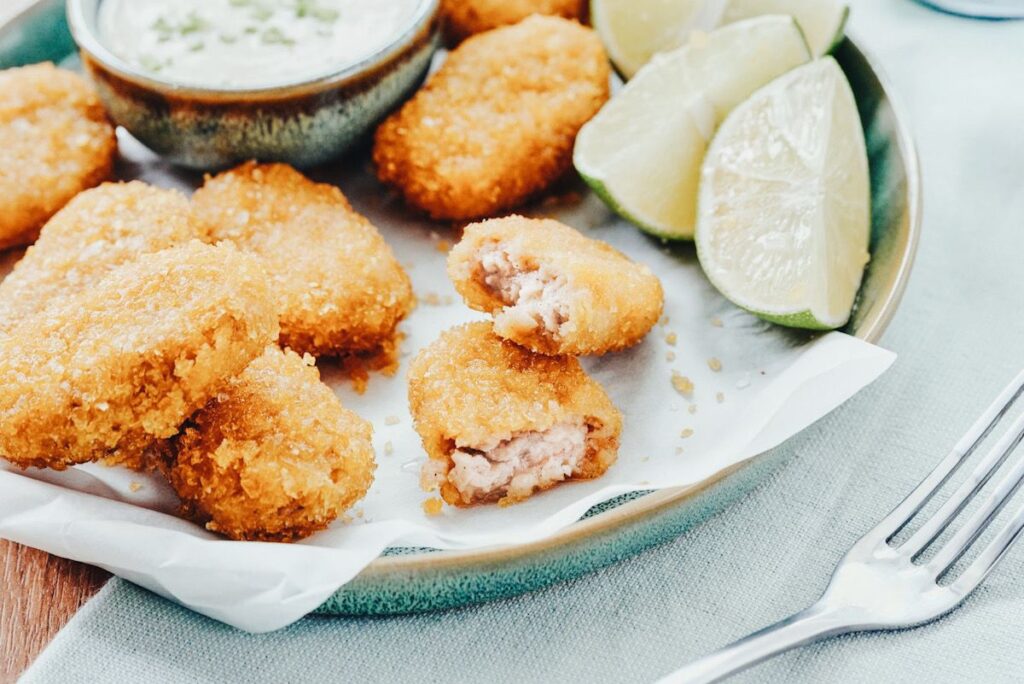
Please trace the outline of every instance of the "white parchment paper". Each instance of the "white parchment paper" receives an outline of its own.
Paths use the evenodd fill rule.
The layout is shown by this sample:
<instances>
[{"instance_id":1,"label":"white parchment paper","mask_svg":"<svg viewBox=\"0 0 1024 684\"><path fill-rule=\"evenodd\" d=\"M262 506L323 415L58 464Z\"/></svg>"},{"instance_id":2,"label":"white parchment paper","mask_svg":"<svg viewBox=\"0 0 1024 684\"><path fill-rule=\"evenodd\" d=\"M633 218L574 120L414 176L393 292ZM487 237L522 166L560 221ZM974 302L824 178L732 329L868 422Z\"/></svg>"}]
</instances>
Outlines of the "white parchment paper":
<instances>
[{"instance_id":1,"label":"white parchment paper","mask_svg":"<svg viewBox=\"0 0 1024 684\"><path fill-rule=\"evenodd\" d=\"M401 328L406 333L401 370L394 378L373 375L366 393L358 396L331 361L320 361L321 374L348 406L373 423L378 466L373 488L344 521L300 544L229 542L173 515L177 500L161 478L89 463L61 473L0 465L0 537L99 566L213 618L252 632L277 630L312 610L392 544L462 549L533 541L572 524L592 506L625 492L690 485L775 446L828 413L880 375L895 360L892 353L839 333L815 336L774 327L739 310L722 298L702 275L691 245L665 247L610 213L598 199L578 185L567 185L561 198L532 207L526 213L555 217L651 266L665 285L667 324L657 326L643 343L623 353L583 360L586 368L603 384L625 416L619 460L600 480L562 485L513 507L446 508L440 516L427 517L420 506L430 495L418 489L418 467L425 457L406 406L405 373L410 357L449 326L482 317L463 306L444 274L445 247L459 237L449 227L427 223L409 213L398 199L377 184L361 155L312 176L339 184L355 206L377 225L409 272L421 303ZM198 174L176 172L123 133L121 175L190 191L201 179ZM693 397L681 396L670 383L673 370L693 380ZM722 369L713 371L708 360L719 359Z\"/></svg>"}]
</instances>

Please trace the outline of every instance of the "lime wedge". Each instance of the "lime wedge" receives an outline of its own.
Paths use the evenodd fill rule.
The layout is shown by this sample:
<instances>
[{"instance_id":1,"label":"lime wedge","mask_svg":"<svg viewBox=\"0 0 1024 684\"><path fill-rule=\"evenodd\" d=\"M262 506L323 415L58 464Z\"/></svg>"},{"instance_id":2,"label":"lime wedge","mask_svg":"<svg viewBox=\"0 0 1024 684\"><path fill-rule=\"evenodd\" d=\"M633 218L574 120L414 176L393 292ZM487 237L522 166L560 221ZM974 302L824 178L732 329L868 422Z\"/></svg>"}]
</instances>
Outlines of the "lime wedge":
<instances>
[{"instance_id":1,"label":"lime wedge","mask_svg":"<svg viewBox=\"0 0 1024 684\"><path fill-rule=\"evenodd\" d=\"M836 329L848 321L868 258L870 222L869 174L864 138L854 96L841 69L830 56L791 71L755 93L726 118L711 144L702 167L696 240L699 260L711 282L732 302L768 320L795 328Z\"/></svg>"},{"instance_id":2,"label":"lime wedge","mask_svg":"<svg viewBox=\"0 0 1024 684\"><path fill-rule=\"evenodd\" d=\"M601 38L616 69L628 80L656 53L684 45L693 30L709 31L718 26L723 9L706 0L592 0L590 6L591 22Z\"/></svg>"},{"instance_id":3,"label":"lime wedge","mask_svg":"<svg viewBox=\"0 0 1024 684\"><path fill-rule=\"evenodd\" d=\"M848 7L837 0L728 0L722 18L723 24L766 14L789 14L796 19L804 33L812 52L817 57L830 53L843 38L843 32L849 13Z\"/></svg>"},{"instance_id":4,"label":"lime wedge","mask_svg":"<svg viewBox=\"0 0 1024 684\"><path fill-rule=\"evenodd\" d=\"M767 14L792 15L800 25L815 56L826 54L840 41L848 12L846 5L838 0L591 0L590 9L592 24L601 37L616 69L627 79L632 77L654 54L679 47L687 42L695 30L706 32L724 24Z\"/></svg>"},{"instance_id":5,"label":"lime wedge","mask_svg":"<svg viewBox=\"0 0 1024 684\"><path fill-rule=\"evenodd\" d=\"M730 110L764 84L811 58L801 32L790 16L764 16L734 24L700 36L675 51L659 54L632 79L580 132L575 142L574 163L581 176L610 207L646 231L668 239L692 239L696 217L696 203L701 161L716 127Z\"/></svg>"}]
</instances>

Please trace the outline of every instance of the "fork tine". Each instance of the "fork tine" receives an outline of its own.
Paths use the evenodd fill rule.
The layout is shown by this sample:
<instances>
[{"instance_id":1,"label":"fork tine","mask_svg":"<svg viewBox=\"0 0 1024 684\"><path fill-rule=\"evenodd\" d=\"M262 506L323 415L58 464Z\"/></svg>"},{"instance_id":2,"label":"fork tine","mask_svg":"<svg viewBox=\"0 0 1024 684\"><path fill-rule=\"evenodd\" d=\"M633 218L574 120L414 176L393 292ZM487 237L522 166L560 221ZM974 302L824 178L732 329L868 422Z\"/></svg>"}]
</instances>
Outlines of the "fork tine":
<instances>
[{"instance_id":1,"label":"fork tine","mask_svg":"<svg viewBox=\"0 0 1024 684\"><path fill-rule=\"evenodd\" d=\"M937 577L948 570L969 548L995 518L1009 500L1024 479L1024 459L1020 459L1015 465L1013 469L1002 478L983 506L973 513L963 525L927 565ZM996 447L1004 450L1003 459L1018 446L1024 438L1024 415L1015 422L1014 430L1004 437Z\"/></svg>"},{"instance_id":2,"label":"fork tine","mask_svg":"<svg viewBox=\"0 0 1024 684\"><path fill-rule=\"evenodd\" d=\"M865 535L864 540L879 541L878 537L885 541L889 541L905 527L914 516L948 480L967 457L971 455L978 445L992 430L1024 392L1024 371L1021 371L1003 390L942 461L914 490L870 531Z\"/></svg>"},{"instance_id":3,"label":"fork tine","mask_svg":"<svg viewBox=\"0 0 1024 684\"><path fill-rule=\"evenodd\" d=\"M963 597L975 589L988 575L1019 537L1024 527L1024 504L1007 524L958 578L948 588Z\"/></svg>"},{"instance_id":4,"label":"fork tine","mask_svg":"<svg viewBox=\"0 0 1024 684\"><path fill-rule=\"evenodd\" d=\"M938 511L901 545L900 549L911 554L915 558L942 533L992 477L1020 442L1024 433L1024 414L1016 419L1006 433L992 448L971 474L943 504Z\"/></svg>"}]
</instances>

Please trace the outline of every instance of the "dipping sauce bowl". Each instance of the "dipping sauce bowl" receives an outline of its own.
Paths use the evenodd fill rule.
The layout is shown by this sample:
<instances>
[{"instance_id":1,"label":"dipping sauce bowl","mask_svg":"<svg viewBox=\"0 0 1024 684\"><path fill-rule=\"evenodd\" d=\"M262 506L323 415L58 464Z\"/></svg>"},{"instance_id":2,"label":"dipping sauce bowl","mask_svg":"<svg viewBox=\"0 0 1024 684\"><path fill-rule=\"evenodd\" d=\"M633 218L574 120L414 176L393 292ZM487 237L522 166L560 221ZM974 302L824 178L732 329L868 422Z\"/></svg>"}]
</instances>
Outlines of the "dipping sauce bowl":
<instances>
[{"instance_id":1,"label":"dipping sauce bowl","mask_svg":"<svg viewBox=\"0 0 1024 684\"><path fill-rule=\"evenodd\" d=\"M105 43L100 26L100 8L104 0L67 0L68 23L80 50L82 61L112 119L153 150L176 164L199 169L217 169L250 159L287 162L300 167L314 166L341 155L367 134L390 111L412 94L423 80L440 41L438 0L417 0L415 7L388 44L357 60L335 65L325 63L319 75L265 85L221 86L185 83L132 63L118 55Z\"/></svg>"}]
</instances>

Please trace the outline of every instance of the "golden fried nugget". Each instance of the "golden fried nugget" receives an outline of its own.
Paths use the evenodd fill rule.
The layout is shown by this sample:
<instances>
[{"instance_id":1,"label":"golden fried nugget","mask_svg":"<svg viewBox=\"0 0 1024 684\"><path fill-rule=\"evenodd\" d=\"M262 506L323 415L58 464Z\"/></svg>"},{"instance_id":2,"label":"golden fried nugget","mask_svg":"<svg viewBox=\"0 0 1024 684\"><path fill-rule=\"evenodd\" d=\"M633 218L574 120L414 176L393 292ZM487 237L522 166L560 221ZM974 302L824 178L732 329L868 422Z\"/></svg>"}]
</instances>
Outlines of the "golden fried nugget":
<instances>
[{"instance_id":1,"label":"golden fried nugget","mask_svg":"<svg viewBox=\"0 0 1024 684\"><path fill-rule=\"evenodd\" d=\"M0 456L18 465L60 468L105 457L135 459L155 440L172 436L186 419L237 374L277 336L277 316L267 281L257 261L228 245L211 246L195 241L188 245L145 255L114 270L87 291L51 302L46 308L18 323L0 343Z\"/></svg>"},{"instance_id":2,"label":"golden fried nugget","mask_svg":"<svg viewBox=\"0 0 1024 684\"><path fill-rule=\"evenodd\" d=\"M591 30L567 19L534 15L517 24L473 36L454 51L420 91L376 130L373 157L380 180L398 188L408 202L436 219L466 220L490 216L520 203L558 179L571 165L572 150L576 134L609 97L609 64L599 39Z\"/></svg>"},{"instance_id":3,"label":"golden fried nugget","mask_svg":"<svg viewBox=\"0 0 1024 684\"><path fill-rule=\"evenodd\" d=\"M622 417L600 385L586 375L576 358L539 355L496 336L487 322L475 322L448 330L416 356L409 370L409 402L415 425L429 457L420 475L425 488L438 488L446 502L459 506L485 502L514 503L568 479L589 479L601 476L616 459Z\"/></svg>"},{"instance_id":4,"label":"golden fried nugget","mask_svg":"<svg viewBox=\"0 0 1024 684\"><path fill-rule=\"evenodd\" d=\"M174 443L176 455L168 472L170 482L182 500L184 514L210 529L237 540L294 541L324 528L366 494L372 482L375 467L370 423L343 407L336 395L320 381L318 371L295 353L272 346L195 415Z\"/></svg>"},{"instance_id":5,"label":"golden fried nugget","mask_svg":"<svg viewBox=\"0 0 1024 684\"><path fill-rule=\"evenodd\" d=\"M557 221L511 216L468 225L460 242L448 254L448 272L457 289L471 308L494 315L494 330L500 336L543 354L601 354L638 344L660 318L664 303L661 283L646 265L638 264L604 242L594 240Z\"/></svg>"},{"instance_id":6,"label":"golden fried nugget","mask_svg":"<svg viewBox=\"0 0 1024 684\"><path fill-rule=\"evenodd\" d=\"M80 193L46 223L37 241L0 284L0 333L9 330L19 321L45 307L51 300L87 289L113 269L144 254L184 244L200 235L190 222L188 201L180 192L156 188L138 181L126 183L107 183Z\"/></svg>"},{"instance_id":7,"label":"golden fried nugget","mask_svg":"<svg viewBox=\"0 0 1024 684\"><path fill-rule=\"evenodd\" d=\"M0 71L0 249L33 241L44 223L60 208L82 190L96 185L110 175L117 146L114 131L94 90L80 76L46 63Z\"/></svg>"},{"instance_id":8,"label":"golden fried nugget","mask_svg":"<svg viewBox=\"0 0 1024 684\"><path fill-rule=\"evenodd\" d=\"M414 303L410 281L383 238L366 218L354 211L338 187L313 182L288 165L248 163L208 179L193 197L193 218L211 240L228 240L263 259L280 312L280 344L303 354L330 355L367 351L380 347L393 337L397 324L408 314Z\"/></svg>"},{"instance_id":9,"label":"golden fried nugget","mask_svg":"<svg viewBox=\"0 0 1024 684\"><path fill-rule=\"evenodd\" d=\"M585 4L582 0L441 0L441 9L445 23L445 34L449 43L457 43L472 35L503 26L517 23L533 14L551 15L579 20L584 16Z\"/></svg>"}]
</instances>

